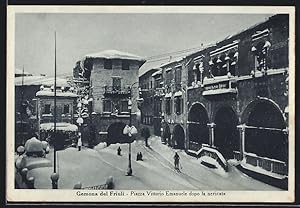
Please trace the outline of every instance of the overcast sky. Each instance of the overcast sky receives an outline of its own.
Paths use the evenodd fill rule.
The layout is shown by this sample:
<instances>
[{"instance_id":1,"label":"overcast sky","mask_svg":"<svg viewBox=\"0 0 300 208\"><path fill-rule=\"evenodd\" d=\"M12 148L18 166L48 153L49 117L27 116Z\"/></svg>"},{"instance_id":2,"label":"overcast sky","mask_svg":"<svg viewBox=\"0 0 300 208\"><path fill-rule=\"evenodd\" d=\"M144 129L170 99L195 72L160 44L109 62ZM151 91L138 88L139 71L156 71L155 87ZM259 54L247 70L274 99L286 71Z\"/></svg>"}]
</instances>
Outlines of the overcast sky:
<instances>
[{"instance_id":1,"label":"overcast sky","mask_svg":"<svg viewBox=\"0 0 300 208\"><path fill-rule=\"evenodd\" d=\"M54 30L57 34L57 66L58 74L72 74L72 70L75 65L76 61L81 59L86 54L97 52L108 49L114 49L132 53L143 57L147 57L190 48L198 47L203 43L204 45L217 42L230 35L234 34L255 24L265 20L272 14L195 14L16 14L15 45L16 49L15 60L16 67L21 69L24 65L26 71L36 74L44 73L50 76L54 74Z\"/></svg>"}]
</instances>

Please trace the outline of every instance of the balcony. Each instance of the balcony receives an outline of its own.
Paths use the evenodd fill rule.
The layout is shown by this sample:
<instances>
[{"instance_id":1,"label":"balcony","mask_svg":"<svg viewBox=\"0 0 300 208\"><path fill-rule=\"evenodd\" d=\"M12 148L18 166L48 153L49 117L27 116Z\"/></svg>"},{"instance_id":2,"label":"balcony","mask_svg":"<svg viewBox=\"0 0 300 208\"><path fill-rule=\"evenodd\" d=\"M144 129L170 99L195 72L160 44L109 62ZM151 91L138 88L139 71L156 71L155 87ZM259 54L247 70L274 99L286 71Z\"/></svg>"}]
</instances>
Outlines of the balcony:
<instances>
[{"instance_id":1,"label":"balcony","mask_svg":"<svg viewBox=\"0 0 300 208\"><path fill-rule=\"evenodd\" d=\"M104 89L104 95L107 96L117 96L121 95L128 96L130 95L130 89L129 87L125 87L121 88L123 87L109 86L105 86Z\"/></svg>"}]
</instances>

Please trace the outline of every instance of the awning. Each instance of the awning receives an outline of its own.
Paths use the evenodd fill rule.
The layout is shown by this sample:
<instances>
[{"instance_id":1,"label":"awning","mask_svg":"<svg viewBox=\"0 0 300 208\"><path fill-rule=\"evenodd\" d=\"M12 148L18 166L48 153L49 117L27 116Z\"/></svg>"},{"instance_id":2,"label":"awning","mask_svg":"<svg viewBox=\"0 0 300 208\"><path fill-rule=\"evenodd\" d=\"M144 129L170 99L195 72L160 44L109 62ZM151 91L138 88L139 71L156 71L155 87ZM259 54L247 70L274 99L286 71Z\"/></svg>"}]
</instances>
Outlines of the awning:
<instances>
[{"instance_id":1,"label":"awning","mask_svg":"<svg viewBox=\"0 0 300 208\"><path fill-rule=\"evenodd\" d=\"M76 125L68 123L56 123L56 130L59 131L67 131L74 132L78 130L78 127ZM40 125L40 130L45 131L54 131L54 123L44 123Z\"/></svg>"},{"instance_id":2,"label":"awning","mask_svg":"<svg viewBox=\"0 0 300 208\"><path fill-rule=\"evenodd\" d=\"M182 96L182 91L178 91L177 92L176 91L174 95L175 97L178 96Z\"/></svg>"}]
</instances>

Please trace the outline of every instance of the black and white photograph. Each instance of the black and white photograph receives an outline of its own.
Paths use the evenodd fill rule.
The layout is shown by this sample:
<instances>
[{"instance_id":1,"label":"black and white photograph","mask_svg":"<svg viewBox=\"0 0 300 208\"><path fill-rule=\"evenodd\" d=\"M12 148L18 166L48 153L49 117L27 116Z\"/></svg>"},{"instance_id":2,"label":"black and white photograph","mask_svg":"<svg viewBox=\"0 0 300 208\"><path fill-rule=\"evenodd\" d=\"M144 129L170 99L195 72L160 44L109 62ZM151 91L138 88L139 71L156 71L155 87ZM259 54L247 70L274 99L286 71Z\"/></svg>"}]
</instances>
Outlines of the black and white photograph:
<instances>
[{"instance_id":1,"label":"black and white photograph","mask_svg":"<svg viewBox=\"0 0 300 208\"><path fill-rule=\"evenodd\" d=\"M294 113L295 39L295 12L293 7L207 7L203 6L185 7L162 7L98 6L91 7L69 6L8 6L8 59L7 72L8 76L7 153L7 194L12 201L38 201L151 202L239 202L290 202L294 201L295 153Z\"/></svg>"}]
</instances>

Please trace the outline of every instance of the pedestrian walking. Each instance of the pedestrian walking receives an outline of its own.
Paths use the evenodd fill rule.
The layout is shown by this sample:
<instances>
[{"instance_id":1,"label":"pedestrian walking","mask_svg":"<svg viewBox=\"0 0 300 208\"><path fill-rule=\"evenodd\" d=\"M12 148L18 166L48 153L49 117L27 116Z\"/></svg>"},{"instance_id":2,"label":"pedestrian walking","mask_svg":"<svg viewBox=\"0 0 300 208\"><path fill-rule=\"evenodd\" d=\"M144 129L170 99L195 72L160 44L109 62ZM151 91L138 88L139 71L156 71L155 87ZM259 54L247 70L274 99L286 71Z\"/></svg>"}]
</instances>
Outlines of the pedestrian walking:
<instances>
[{"instance_id":1,"label":"pedestrian walking","mask_svg":"<svg viewBox=\"0 0 300 208\"><path fill-rule=\"evenodd\" d=\"M174 165L176 170L179 170L179 162L180 158L177 152L176 152L174 156Z\"/></svg>"},{"instance_id":2,"label":"pedestrian walking","mask_svg":"<svg viewBox=\"0 0 300 208\"><path fill-rule=\"evenodd\" d=\"M79 132L79 136L77 144L78 148L78 151L81 151L82 142L81 138L81 134Z\"/></svg>"},{"instance_id":3,"label":"pedestrian walking","mask_svg":"<svg viewBox=\"0 0 300 208\"><path fill-rule=\"evenodd\" d=\"M121 156L121 150L120 145L117 150L117 155Z\"/></svg>"},{"instance_id":4,"label":"pedestrian walking","mask_svg":"<svg viewBox=\"0 0 300 208\"><path fill-rule=\"evenodd\" d=\"M135 160L139 161L143 161L143 156L141 152L138 152L137 155L137 159Z\"/></svg>"},{"instance_id":5,"label":"pedestrian walking","mask_svg":"<svg viewBox=\"0 0 300 208\"><path fill-rule=\"evenodd\" d=\"M141 152L139 153L140 155L140 160L143 161L143 156Z\"/></svg>"}]
</instances>

